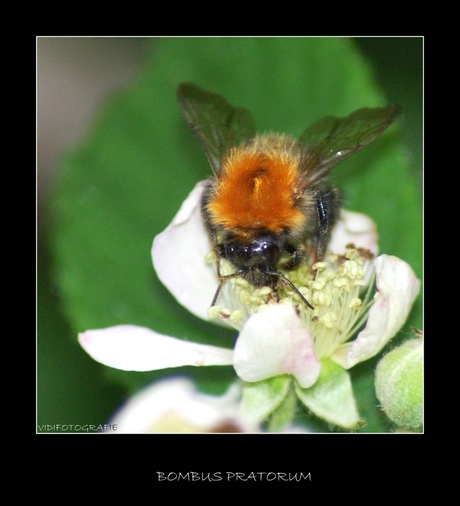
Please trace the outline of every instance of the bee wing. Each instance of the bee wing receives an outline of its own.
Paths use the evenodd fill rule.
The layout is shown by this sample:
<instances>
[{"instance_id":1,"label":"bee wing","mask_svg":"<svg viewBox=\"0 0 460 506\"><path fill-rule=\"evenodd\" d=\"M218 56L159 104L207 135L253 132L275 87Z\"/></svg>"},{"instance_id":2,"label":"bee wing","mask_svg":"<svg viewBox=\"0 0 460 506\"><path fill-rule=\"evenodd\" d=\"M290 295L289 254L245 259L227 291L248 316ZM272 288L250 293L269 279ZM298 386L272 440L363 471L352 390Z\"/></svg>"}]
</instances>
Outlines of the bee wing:
<instances>
[{"instance_id":1,"label":"bee wing","mask_svg":"<svg viewBox=\"0 0 460 506\"><path fill-rule=\"evenodd\" d=\"M234 107L221 96L207 91L191 83L183 83L179 86L177 94L182 114L204 148L212 168L216 176L220 174L224 156L230 148L239 144L255 136L256 132L255 122L251 114L247 109Z\"/></svg>"},{"instance_id":2,"label":"bee wing","mask_svg":"<svg viewBox=\"0 0 460 506\"><path fill-rule=\"evenodd\" d=\"M362 108L345 117L340 118L329 116L321 119L306 129L301 136L299 140L302 145L302 158L301 167L304 191L323 177L331 168L344 159L366 146L374 140L388 127L395 121L402 109L397 105L390 105L382 108Z\"/></svg>"}]
</instances>

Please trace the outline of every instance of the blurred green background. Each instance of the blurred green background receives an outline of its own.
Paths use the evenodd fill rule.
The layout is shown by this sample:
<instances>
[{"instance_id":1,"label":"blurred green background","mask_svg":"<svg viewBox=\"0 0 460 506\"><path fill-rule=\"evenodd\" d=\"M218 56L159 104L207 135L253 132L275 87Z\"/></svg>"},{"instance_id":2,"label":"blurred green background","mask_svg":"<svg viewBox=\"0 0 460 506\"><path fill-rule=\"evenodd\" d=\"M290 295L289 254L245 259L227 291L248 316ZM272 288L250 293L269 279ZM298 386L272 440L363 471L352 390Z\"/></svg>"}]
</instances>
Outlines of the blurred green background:
<instances>
[{"instance_id":1,"label":"blurred green background","mask_svg":"<svg viewBox=\"0 0 460 506\"><path fill-rule=\"evenodd\" d=\"M85 329L125 322L147 325L151 322L129 307L130 301L123 298L123 284L113 298L119 297L116 307L109 307L79 273L79 269L64 263L73 253L65 251L76 247L71 240L88 235L88 244L81 243L90 264L93 257L90 246L98 239L85 229L72 235L77 214L73 214L71 205L81 205L89 224L96 207L100 210L105 204L104 193L98 194L99 185L113 194L132 182L114 178L100 179L107 171L94 175L90 171L95 155L104 143L100 138L127 138L127 148L113 155L116 159L125 156L146 167L157 153L161 140L173 147L165 147L164 160L169 159L167 149L176 150L181 140L194 168L181 181L182 186L168 187L161 205L164 215L152 216L152 223L143 223L150 211L128 207L122 210L127 229L140 225L152 228L151 239L166 226L194 183L210 173L204 158L188 134L175 103L175 87L169 84L193 73L193 57L174 60L176 40L136 38L38 38L37 43L38 88L38 289L37 390L37 424L104 424L130 392L158 374L137 375L130 380L96 363L81 350L76 341L76 333ZM371 66L386 101L401 104L404 112L401 122L402 134L407 147L407 162L411 168L416 196L421 200L422 174L422 84L423 38L356 38L352 42ZM277 112L277 104L257 104L248 83L248 98L244 99L244 90L234 95L243 97L237 102L225 92L226 73L225 48L227 41L209 39L193 42L203 48L200 65L205 69L209 58L208 82L200 83L225 94L231 101L249 108L263 128L287 130L297 135L316 118L296 119L294 110L303 108L302 104L289 104L284 115ZM145 140L139 138L143 123L148 130L151 119L143 116L143 104L151 99L140 92L143 81L158 80L160 90L166 60L169 75L164 77L165 116L178 132L161 128L163 116L157 119L156 144L152 141L152 154L145 149ZM186 337L192 339L209 332L207 323L197 321L181 308L174 308L177 318L166 315L158 330L178 334L187 326ZM133 248L128 254L142 255L142 267L152 280L152 294L159 302L155 312L166 312L174 300L156 282L149 256L149 248L139 252ZM225 385L232 374L211 369L197 374L205 386L211 377ZM292 66L285 62L290 84L301 86L303 69L296 68L294 63L301 58L294 54ZM114 261L113 277L119 275L120 285L130 274L121 271L112 251L104 252L103 260ZM230 345L233 338L228 332L212 331L212 337L221 339L223 345ZM325 97L325 114L345 114L352 111L330 110L333 98ZM350 185L347 192L359 208L359 190ZM87 304L95 307L95 318L76 300L83 295ZM421 230L414 230L413 247L421 246ZM421 301L419 301L417 315L411 323L421 326ZM421 250L413 266L421 278ZM273 49L281 48L285 39L273 39ZM122 102L125 90L135 98ZM252 42L238 41L243 47L254 48ZM123 117L124 125L117 125L117 117ZM282 69L276 68L272 74L282 74ZM126 289L126 299L130 298L130 290ZM129 120L137 126L131 130ZM375 104L359 103L356 107ZM90 183L85 189L85 176ZM124 196L120 193L121 209ZM147 298L145 314L149 311ZM364 89L363 99L369 95ZM407 242L412 242L408 231ZM226 84L232 90L232 81Z\"/></svg>"}]
</instances>

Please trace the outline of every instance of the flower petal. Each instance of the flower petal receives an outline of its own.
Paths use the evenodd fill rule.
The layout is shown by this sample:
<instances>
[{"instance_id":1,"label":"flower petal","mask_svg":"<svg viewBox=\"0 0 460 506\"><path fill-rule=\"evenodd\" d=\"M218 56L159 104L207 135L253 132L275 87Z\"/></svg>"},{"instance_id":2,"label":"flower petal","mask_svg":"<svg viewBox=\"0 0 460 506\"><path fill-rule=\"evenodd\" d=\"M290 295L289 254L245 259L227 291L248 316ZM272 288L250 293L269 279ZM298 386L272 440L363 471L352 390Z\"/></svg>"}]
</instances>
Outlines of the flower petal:
<instances>
[{"instance_id":1,"label":"flower petal","mask_svg":"<svg viewBox=\"0 0 460 506\"><path fill-rule=\"evenodd\" d=\"M152 257L154 266L159 278L180 304L202 319L208 320L208 310L218 285L218 280L215 265L206 265L205 258L212 248L201 217L200 200L206 181L201 181L195 187L183 204L173 220L166 230L155 237L152 249Z\"/></svg>"},{"instance_id":2,"label":"flower petal","mask_svg":"<svg viewBox=\"0 0 460 506\"><path fill-rule=\"evenodd\" d=\"M105 329L91 330L79 334L79 342L86 352L96 361L113 368L129 371L148 371L188 365L198 366L213 365L232 365L233 350L213 346L194 343L159 334L147 328L128 325L121 325Z\"/></svg>"},{"instance_id":3,"label":"flower petal","mask_svg":"<svg viewBox=\"0 0 460 506\"><path fill-rule=\"evenodd\" d=\"M292 374L303 388L309 387L317 380L320 370L320 365L315 353L313 339L311 334L298 317L293 306L286 304L276 304L271 306L265 311L251 316L246 323L237 340L234 352L234 367L239 377L245 381L254 382L284 374Z\"/></svg>"},{"instance_id":4,"label":"flower petal","mask_svg":"<svg viewBox=\"0 0 460 506\"><path fill-rule=\"evenodd\" d=\"M329 250L334 253L340 254L346 251L346 245L353 244L358 248L364 248L369 250L376 255L378 252L378 238L376 226L372 219L363 214L342 210L338 221L334 228L329 246Z\"/></svg>"},{"instance_id":5,"label":"flower petal","mask_svg":"<svg viewBox=\"0 0 460 506\"><path fill-rule=\"evenodd\" d=\"M398 331L407 319L413 303L419 292L420 283L408 264L396 257L387 255L381 255L376 260L376 278L377 292L370 310L366 327L355 340L340 346L332 358L335 362L347 369L360 362L368 359L377 354Z\"/></svg>"}]
</instances>

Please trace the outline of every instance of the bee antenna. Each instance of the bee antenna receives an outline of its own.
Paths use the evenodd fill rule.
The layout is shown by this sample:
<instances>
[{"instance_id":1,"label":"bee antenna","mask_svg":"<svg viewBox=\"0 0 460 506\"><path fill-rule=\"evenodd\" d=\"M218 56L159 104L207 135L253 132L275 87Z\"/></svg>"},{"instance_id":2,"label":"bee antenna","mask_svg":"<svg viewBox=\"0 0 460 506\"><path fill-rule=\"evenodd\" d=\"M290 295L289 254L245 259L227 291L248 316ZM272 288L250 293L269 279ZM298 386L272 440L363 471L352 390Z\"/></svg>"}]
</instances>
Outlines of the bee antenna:
<instances>
[{"instance_id":1,"label":"bee antenna","mask_svg":"<svg viewBox=\"0 0 460 506\"><path fill-rule=\"evenodd\" d=\"M282 278L288 285L299 297L306 306L313 310L315 309L300 292L296 286L281 272L276 272L276 275Z\"/></svg>"},{"instance_id":2,"label":"bee antenna","mask_svg":"<svg viewBox=\"0 0 460 506\"><path fill-rule=\"evenodd\" d=\"M282 278L287 285L296 293L304 304L311 309L314 310L314 308L308 301L301 293L295 285L281 272L276 272L270 273ZM215 306L220 293L225 282L229 278L234 277L240 275L239 271L232 274L220 277L220 281L214 296L210 308Z\"/></svg>"}]
</instances>

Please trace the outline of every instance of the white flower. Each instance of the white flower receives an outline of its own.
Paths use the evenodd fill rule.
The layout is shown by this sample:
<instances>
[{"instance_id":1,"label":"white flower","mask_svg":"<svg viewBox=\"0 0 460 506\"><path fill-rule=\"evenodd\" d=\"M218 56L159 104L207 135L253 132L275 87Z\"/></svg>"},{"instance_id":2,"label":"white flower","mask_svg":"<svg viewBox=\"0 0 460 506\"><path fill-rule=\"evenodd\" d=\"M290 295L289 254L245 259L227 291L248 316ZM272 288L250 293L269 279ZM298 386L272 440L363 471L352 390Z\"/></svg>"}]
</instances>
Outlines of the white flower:
<instances>
[{"instance_id":1,"label":"white flower","mask_svg":"<svg viewBox=\"0 0 460 506\"><path fill-rule=\"evenodd\" d=\"M310 409L329 421L351 427L359 421L347 373L339 373L329 362L333 361L344 369L375 356L398 331L405 321L419 290L419 282L409 266L397 257L382 255L371 261L369 254L377 254L377 235L373 221L364 215L343 211L332 237L330 248L337 255L330 255L327 262L315 265L317 272L314 280L306 268L290 274L291 280L315 307L314 311L308 308L287 288L280 303L267 303L268 288L255 289L236 276L225 283L212 315L217 316L216 323L233 326L240 331L234 350L187 342L173 337L160 335L148 329L131 326L122 326L101 330L93 330L80 334L79 339L84 349L97 361L119 369L142 371L189 365L233 365L239 377L246 382L258 382L282 375L295 378L299 396ZM152 250L153 262L159 278L181 304L202 319L209 320L209 306L219 282L214 263L205 262L212 247L202 221L199 204L204 182L200 182L193 190L168 228L155 238ZM344 389L351 400L346 422L328 413L336 403L335 395L343 396ZM361 289L375 273L377 291L372 302L370 290L362 300ZM318 382L322 386L321 396L312 395L311 387ZM367 319L367 325L354 340L350 340ZM222 274L232 267L224 260L221 264ZM323 392L326 388L334 393L328 399Z\"/></svg>"},{"instance_id":2,"label":"white flower","mask_svg":"<svg viewBox=\"0 0 460 506\"><path fill-rule=\"evenodd\" d=\"M129 399L117 412L109 423L112 433L132 433L185 432L189 433L198 432L260 432L260 427L249 420L241 410L239 404L240 391L237 385L233 385L226 394L219 396L206 395L196 391L193 383L190 379L176 377L162 380L154 383L145 388Z\"/></svg>"}]
</instances>

